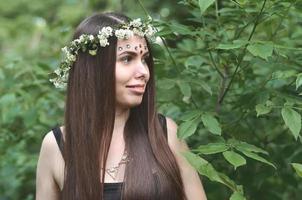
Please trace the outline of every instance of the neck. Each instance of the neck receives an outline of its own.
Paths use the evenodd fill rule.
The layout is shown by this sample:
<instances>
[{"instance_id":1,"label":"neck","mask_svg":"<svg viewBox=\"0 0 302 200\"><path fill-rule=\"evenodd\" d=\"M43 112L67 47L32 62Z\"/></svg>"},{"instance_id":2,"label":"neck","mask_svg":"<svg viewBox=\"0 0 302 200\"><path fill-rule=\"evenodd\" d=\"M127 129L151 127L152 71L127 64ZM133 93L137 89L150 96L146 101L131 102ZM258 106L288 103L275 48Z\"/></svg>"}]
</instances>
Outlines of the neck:
<instances>
[{"instance_id":1,"label":"neck","mask_svg":"<svg viewBox=\"0 0 302 200\"><path fill-rule=\"evenodd\" d=\"M114 126L113 137L117 136L119 137L123 135L123 132L125 124L128 118L130 113L130 109L128 108L126 109L116 109L115 118Z\"/></svg>"}]
</instances>

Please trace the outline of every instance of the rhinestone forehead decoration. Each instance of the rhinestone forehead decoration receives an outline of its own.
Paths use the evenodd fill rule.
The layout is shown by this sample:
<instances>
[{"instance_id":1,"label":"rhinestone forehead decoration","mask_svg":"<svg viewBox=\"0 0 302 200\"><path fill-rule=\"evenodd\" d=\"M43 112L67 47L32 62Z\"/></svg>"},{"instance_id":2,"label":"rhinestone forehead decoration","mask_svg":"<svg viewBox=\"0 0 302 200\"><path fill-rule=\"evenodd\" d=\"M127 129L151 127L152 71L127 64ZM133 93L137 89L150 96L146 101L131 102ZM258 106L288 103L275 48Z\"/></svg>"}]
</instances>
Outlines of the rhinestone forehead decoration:
<instances>
[{"instance_id":1,"label":"rhinestone forehead decoration","mask_svg":"<svg viewBox=\"0 0 302 200\"><path fill-rule=\"evenodd\" d=\"M137 51L138 51L138 48L140 48L140 49L139 53L142 54L143 53L142 49L145 50L147 50L148 49L146 45L139 44L139 45L134 47L134 50ZM121 46L118 47L118 50L121 51L124 49L131 49L131 45L130 44L126 44L126 46L124 48Z\"/></svg>"}]
</instances>

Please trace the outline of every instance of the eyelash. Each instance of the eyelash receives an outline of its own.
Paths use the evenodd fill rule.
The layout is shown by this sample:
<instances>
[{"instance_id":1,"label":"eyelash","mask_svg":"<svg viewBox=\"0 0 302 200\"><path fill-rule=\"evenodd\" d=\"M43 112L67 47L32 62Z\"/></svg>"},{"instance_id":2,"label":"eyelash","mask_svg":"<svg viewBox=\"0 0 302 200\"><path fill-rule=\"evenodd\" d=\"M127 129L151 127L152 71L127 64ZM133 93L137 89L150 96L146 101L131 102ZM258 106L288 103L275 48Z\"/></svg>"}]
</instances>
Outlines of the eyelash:
<instances>
[{"instance_id":1,"label":"eyelash","mask_svg":"<svg viewBox=\"0 0 302 200\"><path fill-rule=\"evenodd\" d=\"M121 58L121 61L126 64L130 62L132 59L132 57L130 56L125 56ZM126 61L127 59L127 63Z\"/></svg>"},{"instance_id":2,"label":"eyelash","mask_svg":"<svg viewBox=\"0 0 302 200\"><path fill-rule=\"evenodd\" d=\"M121 60L124 64L128 64L130 62L132 62L130 61L134 58L133 57L128 55L123 57L122 56ZM144 61L146 64L146 60L150 57L148 56L146 56L145 58L144 56Z\"/></svg>"}]
</instances>

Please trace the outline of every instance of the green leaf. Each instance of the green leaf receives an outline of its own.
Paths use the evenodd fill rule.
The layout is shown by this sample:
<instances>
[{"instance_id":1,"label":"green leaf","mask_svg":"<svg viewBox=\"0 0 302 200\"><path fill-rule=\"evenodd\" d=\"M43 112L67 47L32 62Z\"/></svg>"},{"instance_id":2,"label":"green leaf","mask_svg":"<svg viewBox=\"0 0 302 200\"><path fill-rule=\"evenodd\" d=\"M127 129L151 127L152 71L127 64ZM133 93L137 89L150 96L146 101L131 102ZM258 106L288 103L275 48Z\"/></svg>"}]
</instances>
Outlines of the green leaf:
<instances>
[{"instance_id":1,"label":"green leaf","mask_svg":"<svg viewBox=\"0 0 302 200\"><path fill-rule=\"evenodd\" d=\"M212 96L212 90L208 83L205 82L201 80L196 81L198 80L190 80L190 83L195 84L198 86L200 86L207 92Z\"/></svg>"},{"instance_id":2,"label":"green leaf","mask_svg":"<svg viewBox=\"0 0 302 200\"><path fill-rule=\"evenodd\" d=\"M301 128L301 115L297 112L294 110L290 108L284 107L281 112L283 119L286 125L290 130L294 136L297 141Z\"/></svg>"},{"instance_id":3,"label":"green leaf","mask_svg":"<svg viewBox=\"0 0 302 200\"><path fill-rule=\"evenodd\" d=\"M225 50L236 49L241 47L247 44L248 43L247 41L239 40L235 40L231 43L225 44L220 44L215 48L217 49L221 49Z\"/></svg>"},{"instance_id":4,"label":"green leaf","mask_svg":"<svg viewBox=\"0 0 302 200\"><path fill-rule=\"evenodd\" d=\"M187 26L176 22L172 22L174 23L167 23L167 24L173 32L176 32L182 35L195 35L196 33Z\"/></svg>"},{"instance_id":5,"label":"green leaf","mask_svg":"<svg viewBox=\"0 0 302 200\"><path fill-rule=\"evenodd\" d=\"M212 92L211 88L208 84L203 81L200 81L200 84L202 88L206 91L212 96Z\"/></svg>"},{"instance_id":6,"label":"green leaf","mask_svg":"<svg viewBox=\"0 0 302 200\"><path fill-rule=\"evenodd\" d=\"M254 153L247 151L241 150L243 149L237 149L240 151L245 155L246 155L246 156L258 161L262 162L271 166L276 169L276 166L262 157Z\"/></svg>"},{"instance_id":7,"label":"green leaf","mask_svg":"<svg viewBox=\"0 0 302 200\"><path fill-rule=\"evenodd\" d=\"M174 32L173 31L167 27L164 27L163 29L157 32L156 31L156 36L161 36L166 37L164 36L170 35Z\"/></svg>"},{"instance_id":8,"label":"green leaf","mask_svg":"<svg viewBox=\"0 0 302 200\"><path fill-rule=\"evenodd\" d=\"M246 200L246 199L242 194L238 192L234 192L230 198L230 200Z\"/></svg>"},{"instance_id":9,"label":"green leaf","mask_svg":"<svg viewBox=\"0 0 302 200\"><path fill-rule=\"evenodd\" d=\"M202 116L202 121L205 127L212 133L216 135L221 135L221 128L218 121L217 120L214 116L208 113L204 113Z\"/></svg>"},{"instance_id":10,"label":"green leaf","mask_svg":"<svg viewBox=\"0 0 302 200\"><path fill-rule=\"evenodd\" d=\"M228 150L230 148L226 145L228 144L222 143L210 143L206 145L201 145L195 150L199 152L197 153L206 154L213 154L223 152Z\"/></svg>"},{"instance_id":11,"label":"green leaf","mask_svg":"<svg viewBox=\"0 0 302 200\"><path fill-rule=\"evenodd\" d=\"M215 48L218 49L225 49L223 50L235 49L239 48L243 45L239 44L229 43L231 44L220 44Z\"/></svg>"},{"instance_id":12,"label":"green leaf","mask_svg":"<svg viewBox=\"0 0 302 200\"><path fill-rule=\"evenodd\" d=\"M0 98L0 103L1 107L5 107L9 104L13 104L16 100L16 95L13 93L9 93L4 95Z\"/></svg>"},{"instance_id":13,"label":"green leaf","mask_svg":"<svg viewBox=\"0 0 302 200\"><path fill-rule=\"evenodd\" d=\"M182 94L186 97L191 97L191 87L189 83L188 82L180 81L182 82L178 82L178 85Z\"/></svg>"},{"instance_id":14,"label":"green leaf","mask_svg":"<svg viewBox=\"0 0 302 200\"><path fill-rule=\"evenodd\" d=\"M226 151L222 153L224 154L223 155L226 160L234 166L235 170L236 170L237 167L241 166L246 164L246 161L244 157L243 157L239 154L233 151Z\"/></svg>"},{"instance_id":15,"label":"green leaf","mask_svg":"<svg viewBox=\"0 0 302 200\"><path fill-rule=\"evenodd\" d=\"M243 5L247 3L249 1L245 0L237 0L237 2L241 5Z\"/></svg>"},{"instance_id":16,"label":"green leaf","mask_svg":"<svg viewBox=\"0 0 302 200\"><path fill-rule=\"evenodd\" d=\"M212 181L218 182L223 184L230 188L230 189L235 190L237 189L237 187L234 181L229 178L229 177L222 173L217 172L213 166L205 160L202 158L190 152L184 152L181 154L185 156L185 157L188 161L198 172L200 174L207 177Z\"/></svg>"},{"instance_id":17,"label":"green leaf","mask_svg":"<svg viewBox=\"0 0 302 200\"><path fill-rule=\"evenodd\" d=\"M291 164L295 170L298 176L300 176L302 179L302 164L296 163L291 163Z\"/></svg>"},{"instance_id":18,"label":"green leaf","mask_svg":"<svg viewBox=\"0 0 302 200\"><path fill-rule=\"evenodd\" d=\"M183 152L182 154L187 160L198 172L200 174L207 177L212 181L220 182L221 183L225 184L223 180L220 178L219 174L209 162L198 156L193 153L189 152Z\"/></svg>"},{"instance_id":19,"label":"green leaf","mask_svg":"<svg viewBox=\"0 0 302 200\"><path fill-rule=\"evenodd\" d=\"M175 80L169 79L161 79L163 80L159 80L158 83L158 87L164 89L170 89L174 87L175 85Z\"/></svg>"},{"instance_id":20,"label":"green leaf","mask_svg":"<svg viewBox=\"0 0 302 200\"><path fill-rule=\"evenodd\" d=\"M247 47L247 49L252 55L260 57L266 60L267 60L267 58L271 56L273 51L273 45L271 44L261 44L255 43L257 44L252 44Z\"/></svg>"},{"instance_id":21,"label":"green leaf","mask_svg":"<svg viewBox=\"0 0 302 200\"><path fill-rule=\"evenodd\" d=\"M294 70L279 70L272 73L272 79L285 79L293 77L295 77L297 72Z\"/></svg>"},{"instance_id":22,"label":"green leaf","mask_svg":"<svg viewBox=\"0 0 302 200\"><path fill-rule=\"evenodd\" d=\"M202 14L216 1L214 0L199 0L199 5L201 13Z\"/></svg>"},{"instance_id":23,"label":"green leaf","mask_svg":"<svg viewBox=\"0 0 302 200\"><path fill-rule=\"evenodd\" d=\"M203 58L200 56L191 56L185 61L185 65L188 69L189 66L193 66L200 67L200 66L203 62Z\"/></svg>"},{"instance_id":24,"label":"green leaf","mask_svg":"<svg viewBox=\"0 0 302 200\"><path fill-rule=\"evenodd\" d=\"M194 111L189 111L182 115L180 118L181 121L187 121L192 120L192 119L197 117L197 116L201 114L201 112L197 110L192 110Z\"/></svg>"},{"instance_id":25,"label":"green leaf","mask_svg":"<svg viewBox=\"0 0 302 200\"><path fill-rule=\"evenodd\" d=\"M221 49L225 50L236 49L242 47L242 44L238 43L231 43L227 44L220 44L215 48L217 49Z\"/></svg>"},{"instance_id":26,"label":"green leaf","mask_svg":"<svg viewBox=\"0 0 302 200\"><path fill-rule=\"evenodd\" d=\"M98 50L89 50L89 54L94 56L95 54L96 56L97 51Z\"/></svg>"},{"instance_id":27,"label":"green leaf","mask_svg":"<svg viewBox=\"0 0 302 200\"><path fill-rule=\"evenodd\" d=\"M197 169L201 167L203 165L209 164L207 163L209 162L199 156L189 151L185 151L187 152L182 152L182 155L185 156L185 157L194 168Z\"/></svg>"},{"instance_id":28,"label":"green leaf","mask_svg":"<svg viewBox=\"0 0 302 200\"><path fill-rule=\"evenodd\" d=\"M238 187L234 181L227 176L225 174L221 173L218 172L218 174L224 185L225 185L230 188L230 189L234 191L239 189L238 188Z\"/></svg>"},{"instance_id":29,"label":"green leaf","mask_svg":"<svg viewBox=\"0 0 302 200\"><path fill-rule=\"evenodd\" d=\"M301 73L297 75L296 84L296 91L302 84L302 73Z\"/></svg>"},{"instance_id":30,"label":"green leaf","mask_svg":"<svg viewBox=\"0 0 302 200\"><path fill-rule=\"evenodd\" d=\"M235 148L240 151L247 151L251 152L262 153L268 155L268 152L256 146L245 142L239 141L238 143L234 145Z\"/></svg>"},{"instance_id":31,"label":"green leaf","mask_svg":"<svg viewBox=\"0 0 302 200\"><path fill-rule=\"evenodd\" d=\"M254 108L256 108L257 116L258 118L258 116L266 114L270 112L272 108L267 106L263 104L259 104Z\"/></svg>"},{"instance_id":32,"label":"green leaf","mask_svg":"<svg viewBox=\"0 0 302 200\"><path fill-rule=\"evenodd\" d=\"M178 135L179 138L183 139L188 137L194 134L200 122L200 118L198 117L192 120L188 121L187 121L181 124L180 124L177 135Z\"/></svg>"}]
</instances>

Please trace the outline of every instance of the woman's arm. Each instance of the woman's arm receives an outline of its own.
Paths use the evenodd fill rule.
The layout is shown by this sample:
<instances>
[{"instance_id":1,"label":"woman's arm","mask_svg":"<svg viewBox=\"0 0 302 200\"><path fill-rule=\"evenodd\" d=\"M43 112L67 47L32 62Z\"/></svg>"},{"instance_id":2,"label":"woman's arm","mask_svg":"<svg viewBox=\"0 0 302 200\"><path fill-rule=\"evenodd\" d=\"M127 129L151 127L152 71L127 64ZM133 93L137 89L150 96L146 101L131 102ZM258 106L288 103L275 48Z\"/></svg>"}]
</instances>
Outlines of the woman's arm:
<instances>
[{"instance_id":1,"label":"woman's arm","mask_svg":"<svg viewBox=\"0 0 302 200\"><path fill-rule=\"evenodd\" d=\"M187 195L188 200L205 200L207 199L204 191L202 183L197 172L188 162L181 154L181 152L189 151L189 149L185 141L184 140L180 140L177 136L177 124L171 119L167 117L166 116L167 121L168 139L169 146L176 158L178 165L179 165L182 178L186 195Z\"/></svg>"},{"instance_id":2,"label":"woman's arm","mask_svg":"<svg viewBox=\"0 0 302 200\"><path fill-rule=\"evenodd\" d=\"M54 178L54 166L56 162L56 152L58 147L57 146L54 135L50 131L44 138L42 143L37 166L36 177L36 200L58 200L59 198L59 189Z\"/></svg>"}]
</instances>

